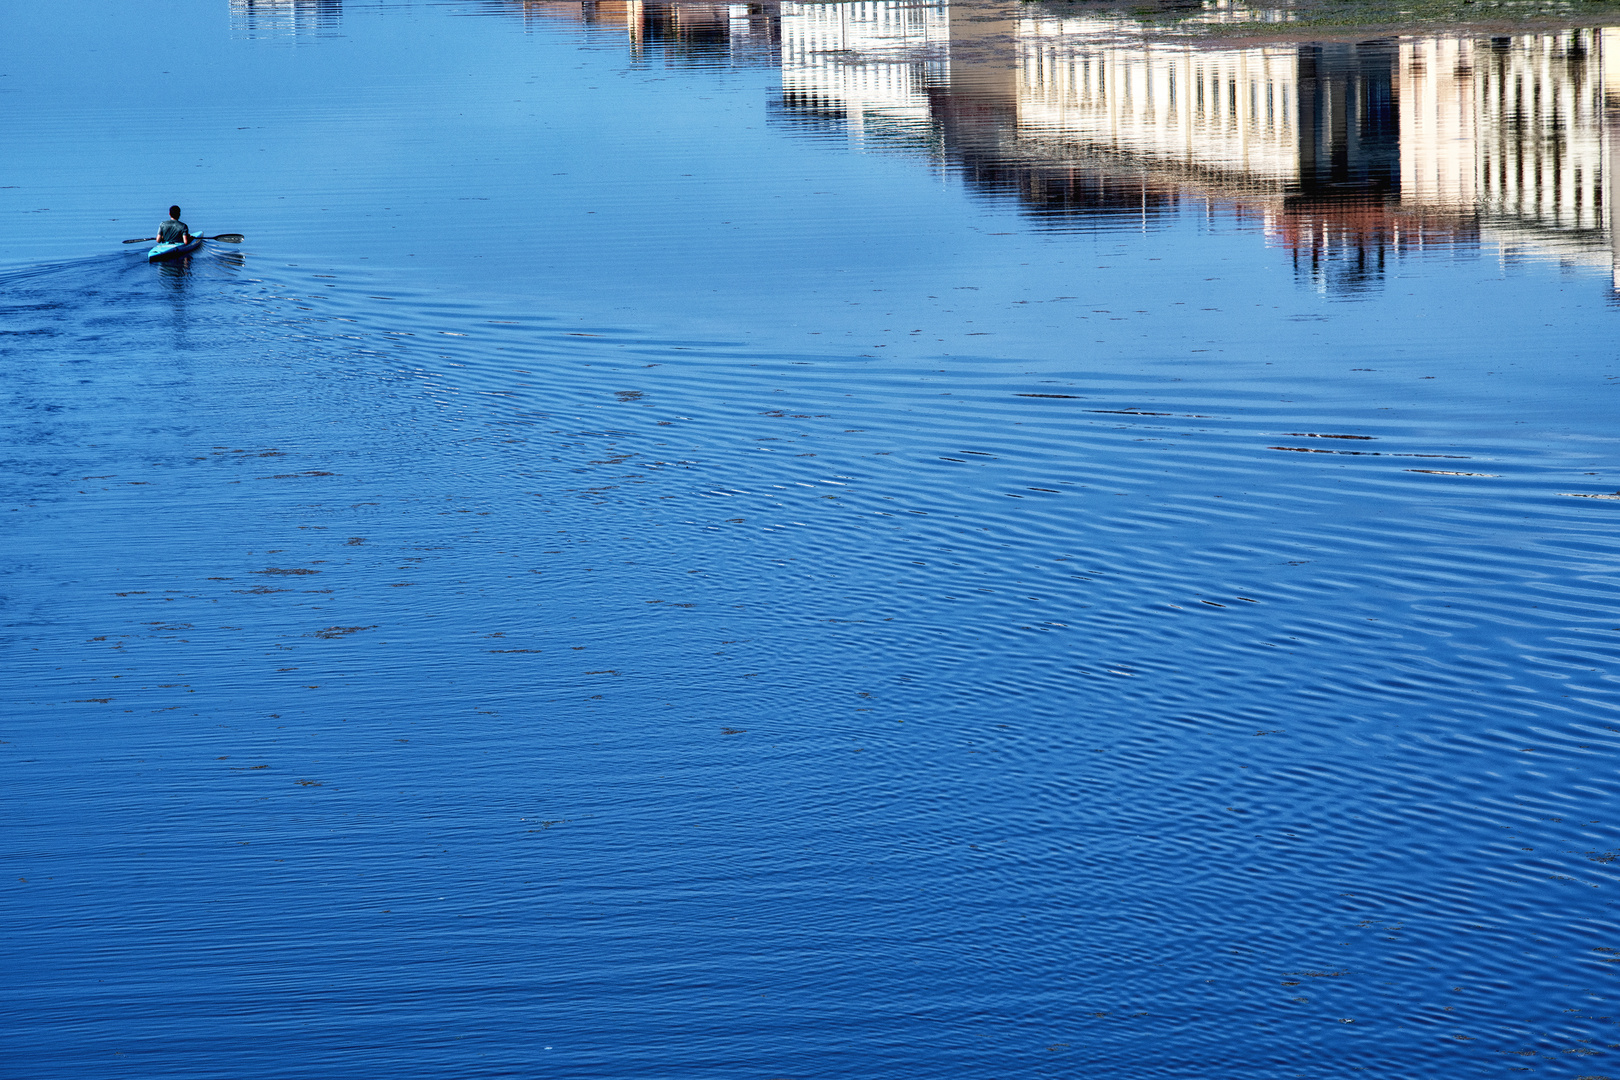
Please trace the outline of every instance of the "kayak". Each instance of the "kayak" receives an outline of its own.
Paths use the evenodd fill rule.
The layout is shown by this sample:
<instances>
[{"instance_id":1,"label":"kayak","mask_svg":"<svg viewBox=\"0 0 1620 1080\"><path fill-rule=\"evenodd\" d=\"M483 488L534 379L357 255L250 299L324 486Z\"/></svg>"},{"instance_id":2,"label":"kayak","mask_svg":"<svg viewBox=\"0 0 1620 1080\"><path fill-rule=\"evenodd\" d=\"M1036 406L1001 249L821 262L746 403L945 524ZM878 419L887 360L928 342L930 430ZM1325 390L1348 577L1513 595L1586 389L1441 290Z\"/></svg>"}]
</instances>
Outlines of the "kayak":
<instances>
[{"instance_id":1,"label":"kayak","mask_svg":"<svg viewBox=\"0 0 1620 1080\"><path fill-rule=\"evenodd\" d=\"M149 250L147 257L149 262L157 262L170 260L183 257L199 250L204 241L199 237L194 237L189 241L183 244L169 243L161 243L154 246Z\"/></svg>"}]
</instances>

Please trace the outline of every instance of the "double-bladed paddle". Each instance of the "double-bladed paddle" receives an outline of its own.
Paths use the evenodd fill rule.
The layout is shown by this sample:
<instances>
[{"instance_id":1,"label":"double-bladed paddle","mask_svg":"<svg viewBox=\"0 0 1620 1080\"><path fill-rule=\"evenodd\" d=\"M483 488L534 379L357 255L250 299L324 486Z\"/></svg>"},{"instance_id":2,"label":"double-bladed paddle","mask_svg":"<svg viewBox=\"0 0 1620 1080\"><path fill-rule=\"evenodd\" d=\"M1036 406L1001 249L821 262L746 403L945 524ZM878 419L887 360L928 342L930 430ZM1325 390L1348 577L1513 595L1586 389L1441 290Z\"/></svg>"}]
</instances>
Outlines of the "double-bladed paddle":
<instances>
[{"instance_id":1,"label":"double-bladed paddle","mask_svg":"<svg viewBox=\"0 0 1620 1080\"><path fill-rule=\"evenodd\" d=\"M230 243L242 243L245 238L243 234L229 233L213 236L194 236L193 239L207 240ZM155 238L142 237L123 241L124 244L149 243L156 243Z\"/></svg>"}]
</instances>

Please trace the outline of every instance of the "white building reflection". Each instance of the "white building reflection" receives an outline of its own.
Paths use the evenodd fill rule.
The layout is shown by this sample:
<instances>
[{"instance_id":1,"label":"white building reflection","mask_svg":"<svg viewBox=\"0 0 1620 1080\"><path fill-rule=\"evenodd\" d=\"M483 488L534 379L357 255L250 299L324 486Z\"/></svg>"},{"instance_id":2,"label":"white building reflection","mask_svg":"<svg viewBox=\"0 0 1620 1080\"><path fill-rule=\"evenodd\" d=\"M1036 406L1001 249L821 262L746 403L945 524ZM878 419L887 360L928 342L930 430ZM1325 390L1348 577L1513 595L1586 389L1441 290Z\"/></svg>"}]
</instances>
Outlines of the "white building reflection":
<instances>
[{"instance_id":1,"label":"white building reflection","mask_svg":"<svg viewBox=\"0 0 1620 1080\"><path fill-rule=\"evenodd\" d=\"M1051 223L1092 211L1161 211L1201 200L1262 217L1274 241L1293 247L1304 269L1343 285L1378 276L1384 259L1412 246L1494 244L1505 256L1538 255L1609 267L1620 283L1612 161L1620 118L1620 31L1592 29L1501 37L1410 37L1369 42L1233 48L1144 40L1122 20L1071 18L973 5L872 0L855 3L790 3L780 5L784 106L835 121L868 140L931 123L944 153L984 190L1016 193Z\"/></svg>"},{"instance_id":2,"label":"white building reflection","mask_svg":"<svg viewBox=\"0 0 1620 1080\"><path fill-rule=\"evenodd\" d=\"M1606 29L1483 39L1452 38L1403 40L1399 60L1401 103L1401 192L1411 200L1476 207L1484 232L1505 245L1524 244L1582 259L1611 247L1613 200L1604 198L1616 121L1620 119L1620 30Z\"/></svg>"},{"instance_id":3,"label":"white building reflection","mask_svg":"<svg viewBox=\"0 0 1620 1080\"><path fill-rule=\"evenodd\" d=\"M949 26L943 6L864 1L855 3L785 5L780 23L784 105L841 119L850 132L864 135L869 127L918 133L927 130L932 120L928 87L942 84L948 77L943 59L949 40Z\"/></svg>"},{"instance_id":4,"label":"white building reflection","mask_svg":"<svg viewBox=\"0 0 1620 1080\"><path fill-rule=\"evenodd\" d=\"M230 23L233 36L250 39L329 35L336 31L342 15L342 0L230 0Z\"/></svg>"},{"instance_id":5,"label":"white building reflection","mask_svg":"<svg viewBox=\"0 0 1620 1080\"><path fill-rule=\"evenodd\" d=\"M1073 229L1111 214L1150 217L1195 206L1259 219L1272 242L1292 249L1299 269L1327 289L1353 289L1380 280L1389 260L1412 248L1494 249L1502 258L1547 257L1609 269L1620 291L1620 190L1620 29L1583 29L1505 36L1408 36L1369 41L1224 48L1188 40L1150 40L1143 27L1124 17L1076 17L1010 0L789 0L743 4L630 0L482 0L483 4L538 19L568 18L625 36L638 59L691 64L780 63L782 88L774 119L851 134L872 146L928 155L986 194L1012 196L1048 227ZM1204 0L1182 23L1254 22L1268 13L1233 0ZM233 11L314 10L323 0L232 0ZM1283 23L1292 16L1280 7L1268 16Z\"/></svg>"},{"instance_id":6,"label":"white building reflection","mask_svg":"<svg viewBox=\"0 0 1620 1080\"><path fill-rule=\"evenodd\" d=\"M1017 124L1029 136L1113 152L1179 172L1245 183L1259 190L1283 190L1300 172L1297 49L1263 48L1201 53L1182 47L1159 44L1089 47L1085 38L1104 35L1108 25L1087 25L1088 20L1021 20L1017 37Z\"/></svg>"}]
</instances>

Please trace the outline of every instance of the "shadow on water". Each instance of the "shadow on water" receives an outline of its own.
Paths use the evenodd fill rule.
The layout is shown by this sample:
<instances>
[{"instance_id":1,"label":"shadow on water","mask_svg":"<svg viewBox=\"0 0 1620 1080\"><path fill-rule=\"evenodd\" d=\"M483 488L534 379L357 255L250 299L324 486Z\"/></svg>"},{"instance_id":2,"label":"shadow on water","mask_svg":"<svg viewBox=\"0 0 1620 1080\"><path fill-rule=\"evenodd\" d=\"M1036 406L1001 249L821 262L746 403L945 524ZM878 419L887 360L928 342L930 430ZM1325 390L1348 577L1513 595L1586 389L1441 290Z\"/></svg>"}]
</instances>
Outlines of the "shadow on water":
<instances>
[{"instance_id":1,"label":"shadow on water","mask_svg":"<svg viewBox=\"0 0 1620 1080\"><path fill-rule=\"evenodd\" d=\"M238 250L212 245L197 253L188 254L181 258L148 264L164 279L184 279L196 272L229 272L242 269L246 266L246 256Z\"/></svg>"}]
</instances>

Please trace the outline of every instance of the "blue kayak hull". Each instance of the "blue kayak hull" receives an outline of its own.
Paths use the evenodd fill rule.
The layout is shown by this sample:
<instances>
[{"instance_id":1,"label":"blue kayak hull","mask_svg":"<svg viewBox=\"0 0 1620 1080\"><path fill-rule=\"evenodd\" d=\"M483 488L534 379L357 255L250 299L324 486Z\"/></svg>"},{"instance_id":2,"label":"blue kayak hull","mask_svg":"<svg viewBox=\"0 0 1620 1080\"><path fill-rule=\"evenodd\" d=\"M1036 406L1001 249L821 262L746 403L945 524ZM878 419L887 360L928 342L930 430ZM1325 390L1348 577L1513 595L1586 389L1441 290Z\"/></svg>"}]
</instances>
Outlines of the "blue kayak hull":
<instances>
[{"instance_id":1,"label":"blue kayak hull","mask_svg":"<svg viewBox=\"0 0 1620 1080\"><path fill-rule=\"evenodd\" d=\"M184 244L165 243L156 245L149 250L147 258L149 262L155 262L166 261L186 256L194 252L200 248L203 242L201 238L195 238Z\"/></svg>"}]
</instances>

